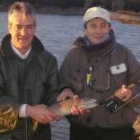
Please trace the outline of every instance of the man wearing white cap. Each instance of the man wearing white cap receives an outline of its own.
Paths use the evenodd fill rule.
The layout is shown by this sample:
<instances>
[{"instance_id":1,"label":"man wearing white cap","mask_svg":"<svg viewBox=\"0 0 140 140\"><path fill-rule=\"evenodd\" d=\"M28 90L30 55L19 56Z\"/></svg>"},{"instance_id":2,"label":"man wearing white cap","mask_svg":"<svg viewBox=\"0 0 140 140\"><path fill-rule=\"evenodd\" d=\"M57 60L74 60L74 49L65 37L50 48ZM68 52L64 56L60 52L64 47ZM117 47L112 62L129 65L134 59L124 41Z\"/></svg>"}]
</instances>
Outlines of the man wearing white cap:
<instances>
[{"instance_id":1,"label":"man wearing white cap","mask_svg":"<svg viewBox=\"0 0 140 140\"><path fill-rule=\"evenodd\" d=\"M133 107L140 103L140 97L138 97L132 101L128 103L122 108L116 111L117 107L125 103L139 93L140 87L138 82L140 78L140 68L139 64L131 52L131 51L122 45L116 42L114 33L111 27L110 15L108 11L100 7L94 7L87 10L84 16L84 37L78 37L74 42L70 51L66 57L60 69L61 85L61 93L58 97L58 101L63 100L67 97L73 97L76 93L80 98L89 96L101 101L108 98L111 96L115 97L111 100L111 104L100 105L92 109L89 114L84 115L74 116L70 116L69 120L71 124L70 131L70 139L73 140L133 140L133 133L132 124L136 116ZM132 85L130 84L135 83L132 88L129 88L128 85Z\"/></svg>"}]
</instances>

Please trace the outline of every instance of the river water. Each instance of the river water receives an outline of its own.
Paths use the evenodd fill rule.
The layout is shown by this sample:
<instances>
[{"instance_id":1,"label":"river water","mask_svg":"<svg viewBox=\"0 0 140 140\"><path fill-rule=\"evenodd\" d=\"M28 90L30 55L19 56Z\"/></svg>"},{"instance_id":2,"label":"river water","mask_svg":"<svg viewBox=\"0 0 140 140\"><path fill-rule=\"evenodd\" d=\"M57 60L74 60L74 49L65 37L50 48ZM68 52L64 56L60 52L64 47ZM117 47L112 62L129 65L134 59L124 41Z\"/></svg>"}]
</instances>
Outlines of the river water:
<instances>
[{"instance_id":1,"label":"river water","mask_svg":"<svg viewBox=\"0 0 140 140\"><path fill-rule=\"evenodd\" d=\"M70 48L70 46L75 38L82 35L83 33L83 27L82 16L80 15L56 15L42 14L38 14L37 17L37 25L36 34L42 41L46 49L55 55L58 61L58 65L60 66L65 56ZM117 21L112 21L112 29L114 29L116 37L116 39L118 42L123 44L129 48L134 54L140 63L140 26L136 26L127 24L123 24ZM52 140L69 140L69 124L65 118L63 118L58 122L56 122L52 123ZM7 14L4 12L0 12L0 42L5 34L7 33Z\"/></svg>"}]
</instances>

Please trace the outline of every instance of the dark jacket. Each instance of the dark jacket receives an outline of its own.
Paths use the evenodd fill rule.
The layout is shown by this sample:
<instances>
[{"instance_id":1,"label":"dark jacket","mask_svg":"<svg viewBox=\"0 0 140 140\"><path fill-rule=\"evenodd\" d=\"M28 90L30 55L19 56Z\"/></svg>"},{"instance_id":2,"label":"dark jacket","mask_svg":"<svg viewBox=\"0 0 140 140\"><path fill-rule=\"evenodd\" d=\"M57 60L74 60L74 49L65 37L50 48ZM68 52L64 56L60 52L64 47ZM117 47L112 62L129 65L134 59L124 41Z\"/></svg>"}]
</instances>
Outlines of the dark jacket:
<instances>
[{"instance_id":1,"label":"dark jacket","mask_svg":"<svg viewBox=\"0 0 140 140\"><path fill-rule=\"evenodd\" d=\"M133 83L137 83L140 79L140 66L131 52L125 47L115 41L115 37L112 29L109 36L104 42L97 44L92 44L88 41L86 37L80 37L74 42L72 47L70 51L66 57L60 69L61 85L61 90L65 88L71 88L75 94L78 94L81 98L89 96L94 98L100 101L114 94L114 92L118 89L124 84L129 85ZM117 127L131 125L135 118L136 114L133 109L133 106L140 104L140 96L125 106L121 109L114 113L109 112L104 106L98 106L92 110L89 114L81 116L71 116L70 122L73 122L93 127L98 126L105 127ZM139 83L132 87L133 97L140 92L140 88ZM90 83L87 83L87 75L92 74Z\"/></svg>"},{"instance_id":2,"label":"dark jacket","mask_svg":"<svg viewBox=\"0 0 140 140\"><path fill-rule=\"evenodd\" d=\"M13 101L16 105L19 111L19 107L23 104L27 104L31 105L42 104L49 106L55 101L58 93L58 72L57 63L56 59L52 54L45 50L42 44L37 37L34 36L34 37L32 44L31 43L32 49L28 57L24 60L19 58L13 51L11 47L11 37L12 36L8 35L2 41L0 57L0 97L9 96ZM16 126L14 130L10 131L0 134L0 138L1 140L4 136L6 140L7 139L13 139L20 140L24 140L28 139L31 140L34 138L34 134L32 128L32 121L30 118L24 119L26 118L18 118L18 121ZM36 132L36 137L39 139L50 140L50 128L49 124L45 125L39 125Z\"/></svg>"}]
</instances>

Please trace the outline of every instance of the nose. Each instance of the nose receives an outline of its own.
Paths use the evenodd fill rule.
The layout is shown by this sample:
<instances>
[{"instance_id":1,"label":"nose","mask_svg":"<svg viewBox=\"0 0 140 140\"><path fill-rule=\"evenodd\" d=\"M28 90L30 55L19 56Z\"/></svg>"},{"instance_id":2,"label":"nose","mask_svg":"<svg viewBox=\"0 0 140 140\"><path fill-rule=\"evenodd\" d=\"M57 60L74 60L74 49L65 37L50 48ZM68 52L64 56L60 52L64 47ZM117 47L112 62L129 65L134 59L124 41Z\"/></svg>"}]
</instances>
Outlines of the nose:
<instances>
[{"instance_id":1,"label":"nose","mask_svg":"<svg viewBox=\"0 0 140 140\"><path fill-rule=\"evenodd\" d=\"M26 29L27 28L23 27L22 28L20 31L20 35L24 35L22 36L26 35Z\"/></svg>"},{"instance_id":2,"label":"nose","mask_svg":"<svg viewBox=\"0 0 140 140\"><path fill-rule=\"evenodd\" d=\"M96 33L100 33L101 31L99 27L97 28L96 29Z\"/></svg>"}]
</instances>

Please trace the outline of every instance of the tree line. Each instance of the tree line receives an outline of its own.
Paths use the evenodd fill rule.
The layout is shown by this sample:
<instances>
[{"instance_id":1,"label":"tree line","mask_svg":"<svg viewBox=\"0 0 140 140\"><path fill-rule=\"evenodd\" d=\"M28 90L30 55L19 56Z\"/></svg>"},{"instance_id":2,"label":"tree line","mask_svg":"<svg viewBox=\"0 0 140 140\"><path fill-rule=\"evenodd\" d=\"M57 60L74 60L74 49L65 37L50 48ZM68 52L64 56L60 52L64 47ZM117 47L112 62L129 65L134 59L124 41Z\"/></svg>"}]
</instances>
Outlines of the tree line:
<instances>
[{"instance_id":1,"label":"tree line","mask_svg":"<svg viewBox=\"0 0 140 140\"><path fill-rule=\"evenodd\" d=\"M20 0L18 1L23 1L32 3L35 7L56 7L64 9L73 7L82 8L86 9L93 6L101 6L108 9L109 10L125 10L137 12L140 12L140 0ZM0 0L0 4L4 6L5 7L9 6L12 3L18 0Z\"/></svg>"}]
</instances>

